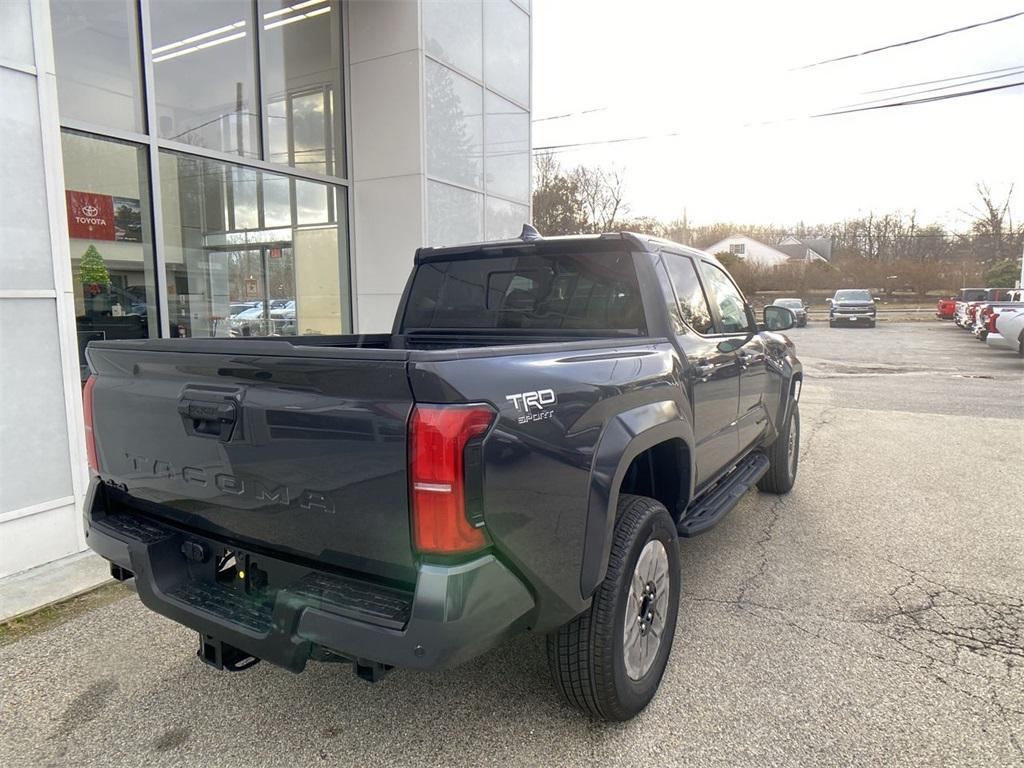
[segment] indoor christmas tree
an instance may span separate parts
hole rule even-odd
[[[111,282],[108,270],[99,251],[94,245],[90,244],[82,257],[80,264],[80,279],[92,295],[96,295]]]

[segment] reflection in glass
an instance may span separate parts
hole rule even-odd
[[[429,245],[434,246],[478,242],[483,239],[482,215],[483,211],[483,195],[429,179],[427,192],[428,196],[428,235]]]
[[[226,337],[276,335],[332,334],[348,332],[350,325],[345,189],[172,152],[160,152],[161,191],[171,335],[178,337]]]
[[[145,132],[140,84],[140,67],[136,5],[124,0],[51,0],[50,6],[58,90],[60,118],[79,120],[101,126],[139,132]]]
[[[154,275],[148,173],[145,150],[139,146],[65,131],[62,135],[63,160],[79,353],[84,367],[84,346],[91,340],[155,337],[158,333],[156,294]]]
[[[482,3],[478,0],[423,0],[422,9],[424,46],[427,52],[441,60],[478,79],[482,79]]]
[[[429,175],[480,189],[482,180],[483,106],[482,88],[444,66],[428,59],[425,63],[427,171]]]
[[[341,108],[341,36],[336,7],[328,0],[268,0],[259,4],[262,25],[261,50],[261,70],[270,161],[329,175],[344,176],[343,114]]]
[[[259,157],[259,118],[256,100],[253,30],[251,20],[252,3],[247,0],[151,0],[151,23],[153,34],[152,62],[159,137],[252,158]]]
[[[529,105],[530,98],[529,25],[529,16],[510,0],[495,0],[484,3],[484,80],[488,88],[492,88],[524,105]]]
[[[525,202],[529,199],[530,171],[530,155],[529,114],[510,102],[488,91],[485,95],[486,183],[488,192]]]
[[[527,206],[517,204],[496,198],[488,197],[486,203],[486,240],[505,239],[518,237],[522,231],[523,225],[529,222],[529,210]]]

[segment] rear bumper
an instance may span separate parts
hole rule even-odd
[[[103,487],[93,480],[86,506],[87,540],[91,548],[114,564],[134,574],[138,596],[148,608],[197,631],[206,639],[226,644],[259,658],[299,673],[316,650],[325,649],[355,661],[418,669],[434,669],[457,665],[488,650],[510,634],[521,629],[535,604],[527,587],[493,555],[486,554],[470,562],[453,565],[421,564],[414,591],[382,586],[279,559],[267,554],[233,550],[252,573],[263,573],[270,585],[264,591],[250,590],[243,574],[240,581],[216,582],[213,554],[224,550],[225,544],[122,509],[110,509]],[[187,544],[211,554],[204,563],[187,558],[182,548]]]

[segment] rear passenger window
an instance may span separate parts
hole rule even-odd
[[[416,270],[403,323],[404,329],[465,329],[582,330],[617,331],[640,336],[647,332],[638,282],[631,254],[626,251],[558,254],[529,253],[516,256],[481,257],[424,263]]]
[[[713,333],[714,326],[708,303],[698,279],[696,270],[692,260],[687,257],[665,253],[662,258],[678,303],[679,319],[687,326],[698,333],[705,334]],[[676,329],[681,333],[684,329]]]

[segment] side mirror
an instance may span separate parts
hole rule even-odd
[[[828,306],[831,306],[833,303],[833,299],[831,298],[826,298],[825,301]]]
[[[785,331],[795,326],[795,314],[789,309],[784,307],[772,306],[766,306],[763,310],[763,324],[765,329],[771,331]]]

